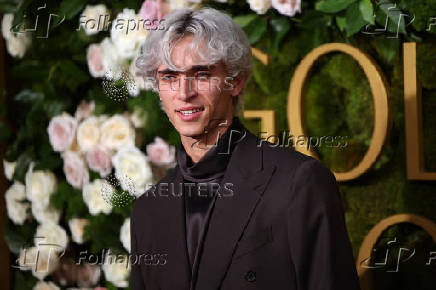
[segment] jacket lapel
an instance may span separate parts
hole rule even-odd
[[[163,235],[159,239],[159,248],[166,253],[168,253],[168,259],[167,264],[163,266],[160,272],[160,280],[163,285],[167,285],[162,289],[189,289],[191,272],[186,245],[185,219],[184,202],[183,195],[179,195],[181,190],[179,186],[183,181],[183,179],[178,168],[176,166],[173,176],[166,181],[169,185],[168,197],[159,197],[163,203],[160,207],[159,212],[163,212],[162,221],[165,221],[165,225],[162,231]]]
[[[204,290],[219,289],[225,276],[239,241],[275,169],[275,165],[265,169],[262,160],[262,147],[257,147],[257,138],[251,133],[247,131],[247,135],[235,149],[229,162],[227,170],[223,179],[222,184],[230,183],[234,185],[229,187],[234,191],[232,196],[217,197],[210,221],[209,228],[204,241],[202,257],[198,266],[197,280],[195,286],[190,289],[199,289]]]

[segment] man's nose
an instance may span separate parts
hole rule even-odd
[[[195,77],[183,76],[179,78],[179,86],[177,95],[179,99],[184,100],[186,100],[196,95],[197,91],[196,90],[195,81]]]

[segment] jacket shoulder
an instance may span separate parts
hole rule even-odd
[[[175,178],[176,173],[178,169],[178,164],[174,167],[169,169],[168,170],[165,176],[159,180],[156,184],[152,186],[143,193],[142,195],[135,199],[132,210],[131,215],[132,218],[137,215],[138,212],[144,212],[145,209],[148,204],[150,204],[150,203],[146,201],[154,200],[152,198],[148,198],[146,197],[153,196],[155,188],[159,186],[159,184],[172,182],[171,181]]]

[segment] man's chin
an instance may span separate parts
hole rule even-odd
[[[200,125],[195,125],[197,126],[191,125],[179,125],[178,132],[180,135],[181,136],[187,137],[196,138],[203,136],[205,133],[205,128]]]

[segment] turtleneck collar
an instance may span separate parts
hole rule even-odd
[[[176,155],[180,170],[185,180],[192,182],[209,182],[221,178],[224,174],[228,163],[231,157],[231,153],[237,144],[245,134],[245,128],[240,121],[238,117],[233,117],[232,122],[225,132],[218,139],[216,145],[209,149],[206,153],[197,163],[193,163],[191,157],[186,152],[181,142],[178,146]]]

